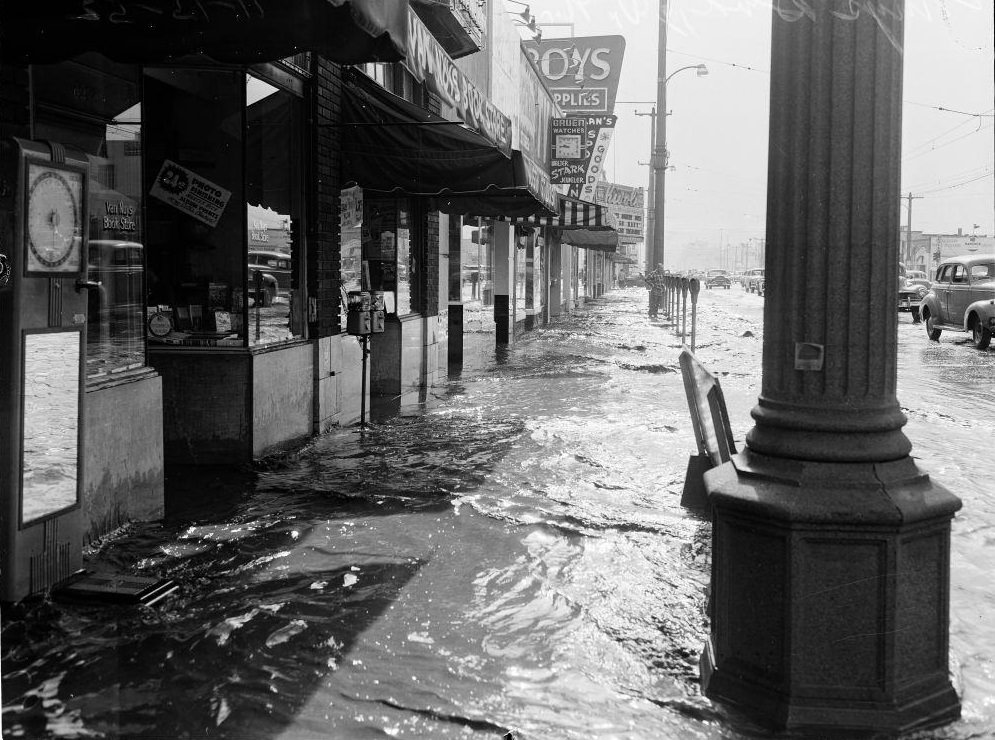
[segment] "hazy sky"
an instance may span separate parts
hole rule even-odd
[[[692,69],[675,75],[667,86],[667,140],[673,168],[666,176],[666,234],[671,247],[697,240],[714,245],[745,242],[748,238],[765,236],[771,9],[768,0],[670,0],[667,67],[668,74],[686,65],[706,64],[710,74],[698,78]],[[967,233],[995,235],[995,86],[993,68],[993,0],[906,0],[902,194],[913,192],[912,229],[935,233]],[[574,27],[544,26],[544,37],[620,34],[627,40],[617,101],[647,101],[641,104],[616,103],[619,119],[608,159],[608,180],[646,187],[650,144],[650,118],[633,115],[650,110],[656,96],[659,0],[534,0],[528,4],[540,23],[573,23]],[[506,2],[508,10],[523,10],[520,4]],[[901,212],[903,229],[907,219],[904,199]]]

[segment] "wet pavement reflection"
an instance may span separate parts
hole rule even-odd
[[[417,406],[388,421],[328,432],[302,451],[248,470],[170,471],[168,515],[161,521],[131,525],[88,554],[87,567],[172,577],[182,584],[178,594],[156,607],[136,609],[28,601],[3,611],[3,729],[5,737],[436,738],[657,738],[730,738],[774,736],[700,696],[697,662],[708,627],[705,612],[709,575],[710,526],[702,514],[679,506],[686,465],[695,450],[678,362],[681,340],[666,322],[647,318],[645,289],[615,291],[506,348],[494,349],[492,334],[469,334],[464,365]],[[905,316],[899,318],[899,396],[909,420],[906,430],[923,467],[965,500],[953,524],[951,668],[965,704],[962,721],[915,737],[962,739],[985,737],[995,723],[995,650],[989,570],[995,521],[990,453],[993,431],[995,351],[980,353],[952,336],[934,344]],[[736,288],[700,295],[697,355],[722,383],[737,444],[741,447],[759,391],[763,300]]]

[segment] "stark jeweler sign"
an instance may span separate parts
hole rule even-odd
[[[231,195],[229,191],[171,160],[166,159],[163,163],[149,194],[154,197],[214,228],[224,211]]]

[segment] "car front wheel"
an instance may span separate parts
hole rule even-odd
[[[937,341],[939,340],[941,334],[941,330],[935,327],[935,324],[932,316],[928,310],[923,313],[923,318],[925,322],[925,326],[927,335],[930,340]]]
[[[992,331],[984,326],[980,320],[976,320],[972,329],[972,336],[975,347],[980,350],[984,350],[990,345],[992,337]]]

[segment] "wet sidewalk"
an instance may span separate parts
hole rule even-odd
[[[769,735],[700,696],[697,661],[706,633],[710,527],[700,514],[679,506],[686,465],[695,450],[678,361],[681,344],[671,325],[646,317],[646,290],[615,291],[506,348],[494,349],[487,335],[471,335],[462,372],[434,390],[424,407],[383,423],[332,431],[299,452],[248,471],[209,470],[168,480],[170,503],[164,520],[131,525],[89,556],[88,566],[176,579],[181,589],[162,605],[139,609],[32,602],[5,611],[3,630],[3,729],[5,737],[304,738],[578,738],[737,738]],[[698,324],[698,355],[720,378],[739,445],[758,393],[761,299],[744,296],[710,298]],[[973,720],[937,738],[981,737]]]

